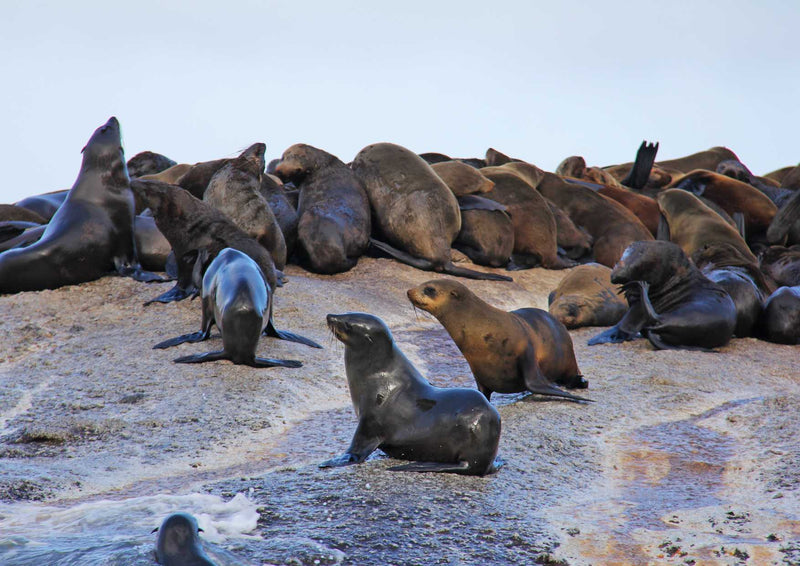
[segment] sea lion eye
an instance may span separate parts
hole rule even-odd
[[[424,288],[423,292],[426,296],[430,297],[434,297],[436,294],[436,292],[434,288],[430,286],[428,286]]]

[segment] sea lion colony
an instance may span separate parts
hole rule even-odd
[[[436,315],[468,358],[480,390],[489,398],[491,380],[509,391],[529,391],[582,401],[556,386],[584,387],[564,325],[616,325],[592,339],[595,344],[647,337],[656,348],[716,348],[736,336],[753,336],[790,345],[800,343],[800,191],[796,192],[800,167],[788,167],[757,178],[727,148],[715,148],[679,159],[655,162],[658,145],[643,143],[633,162],[601,168],[587,167],[582,157],[569,157],[552,173],[490,148],[484,158],[452,158],[440,153],[416,154],[392,143],[369,144],[348,164],[320,149],[297,143],[266,166],[264,143],[251,145],[238,157],[183,165],[148,151],[125,161],[116,118],[97,129],[84,150],[81,171],[71,190],[36,195],[0,209],[0,293],[13,293],[81,283],[114,271],[145,282],[165,280],[141,267],[166,272],[176,287],[153,301],[165,302],[203,294],[202,331],[160,343],[160,347],[204,339],[215,320],[223,334],[225,350],[179,361],[204,361],[224,358],[258,367],[298,367],[299,362],[258,358],[254,350],[261,334],[318,346],[313,341],[274,327],[271,296],[285,283],[281,269],[288,261],[323,275],[349,270],[364,253],[387,255],[420,269],[466,278],[508,281],[514,270],[540,266],[555,270],[596,262],[585,276],[566,279],[551,295],[551,314],[531,308],[504,314],[477,298],[461,282],[432,281],[408,292],[411,303]],[[434,391],[401,353],[382,321],[371,315],[338,315],[327,320],[333,334],[347,345],[345,360],[356,413],[368,412],[385,401],[357,399],[350,366],[358,367],[359,350],[348,342],[356,330],[375,332],[387,344],[380,354],[391,361],[395,377],[412,379],[418,389],[410,424],[395,414],[380,426],[362,418],[353,441],[357,449],[324,464],[328,466],[362,462],[375,447],[402,458],[432,463],[403,467],[412,470],[483,474],[493,471],[499,427],[487,407],[467,393]],[[479,466],[459,452],[460,439],[441,452],[405,449],[396,432],[436,416],[438,425],[427,434],[445,436],[463,410],[488,414],[489,421],[463,421],[496,444],[483,450]],[[454,318],[438,314],[430,301],[439,292],[449,301],[469,299],[459,311],[460,334],[456,336]],[[566,382],[548,374],[555,348],[552,336],[557,336],[558,362],[571,368]],[[485,360],[512,354],[513,364],[493,378]],[[461,249],[481,270],[454,264],[451,247]],[[506,330],[513,325],[510,335],[518,350],[493,335]],[[453,407],[431,412],[443,397]]]

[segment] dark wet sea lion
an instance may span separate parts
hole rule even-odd
[[[448,161],[433,164],[432,168],[436,173],[448,186],[456,197],[460,197],[469,195],[489,192],[493,189],[494,183],[481,174],[478,169],[475,168],[459,161]]]
[[[291,203],[280,179],[275,176],[268,174],[263,176],[260,189],[261,194],[268,203],[283,234],[287,250],[287,261],[291,258],[296,246],[297,238],[298,216],[295,206]],[[274,160],[276,165],[281,160]]]
[[[160,277],[142,271],[136,261],[135,245],[133,233],[134,203],[121,144],[120,130],[118,120],[112,116],[107,123],[96,130],[83,150],[83,158],[80,173],[71,190],[48,224],[41,237],[36,243],[23,248],[11,249],[0,254],[0,294],[47,289],[94,280],[115,269],[119,273],[144,281],[163,281]]]
[[[180,363],[198,363],[226,359],[234,363],[260,368],[280,366],[285,367],[301,367],[303,363],[296,361],[257,357],[256,350],[260,336],[269,322],[273,298],[271,289],[258,265],[247,254],[231,248],[225,248],[218,253],[208,266],[202,279],[202,315],[201,330],[161,342],[153,347],[160,349],[188,342],[194,343],[208,339],[212,325],[216,324],[222,334],[223,350],[180,357],[174,360]]]
[[[694,170],[671,184],[669,188],[676,188],[685,190],[699,197],[701,196],[715,203],[732,216],[737,213],[743,214],[746,228],[746,236],[749,242],[752,238],[763,236],[774,217],[777,211],[777,207],[768,196],[749,184],[711,171],[699,170]]]
[[[629,309],[627,303],[618,293],[619,288],[610,281],[611,269],[598,263],[591,263],[574,267],[548,297],[550,314],[569,329],[587,326],[611,326],[617,323]]]
[[[612,342],[617,343],[634,339],[640,331],[657,349],[681,348],[706,350],[723,346],[730,340],[736,325],[736,308],[730,296],[718,285],[707,279],[690,261],[678,245],[664,241],[647,241],[632,243],[612,271],[611,282],[622,285],[629,305],[628,311],[618,324],[589,340],[589,345]]]
[[[505,276],[477,271],[453,265],[450,255],[451,245],[459,233],[461,221],[458,203],[452,192],[423,159],[407,149],[391,143],[378,143],[366,147],[359,152],[352,164],[352,168],[365,187],[373,212],[373,231],[377,230],[389,245],[376,240],[371,241],[374,245],[397,259],[420,269],[442,272],[463,277],[497,280],[511,280]]]
[[[488,167],[481,170],[485,177],[494,182],[494,188],[481,196],[500,203],[506,207],[514,227],[514,248],[512,259],[516,267],[521,268],[534,267],[540,265],[549,269],[562,269],[576,265],[573,261],[558,256],[557,227],[555,218],[545,198],[513,172],[502,171],[495,167]]]
[[[481,476],[496,471],[495,461],[501,429],[499,412],[476,390],[464,388],[440,388],[431,386],[396,345],[388,328],[380,318],[364,313],[348,313],[339,315],[327,314],[327,322],[334,335],[345,345],[345,368],[351,397],[359,422],[350,446],[345,454],[322,463],[319,467],[335,467],[361,463],[378,447],[391,457],[415,462],[390,469],[423,472],[445,472]]]
[[[287,258],[287,249],[283,234],[269,205],[260,192],[265,165],[264,153],[267,147],[262,143],[255,143],[245,150],[236,158],[231,160],[218,170],[210,180],[203,196],[203,200],[218,209],[236,224],[242,230],[261,244],[271,255],[277,269],[282,270],[285,266]]]
[[[173,289],[146,303],[181,300],[198,291],[194,273],[200,251],[205,250],[210,261],[223,249],[230,247],[245,253],[258,265],[271,289],[276,289],[278,278],[271,255],[266,249],[236,226],[220,212],[210,205],[194,197],[187,191],[176,186],[158,182],[133,179],[132,184],[133,190],[146,202],[153,212],[156,225],[172,246],[178,265],[177,281]],[[277,330],[271,316],[265,331],[266,335],[321,348],[316,342],[290,332]]]
[[[162,522],[161,526],[152,532],[158,532],[158,536],[155,551],[156,561],[163,566],[215,566],[203,549],[198,534],[202,532],[193,516],[186,513],[176,513],[169,516]]]
[[[778,289],[765,301],[759,324],[759,336],[765,340],[772,342],[784,344],[800,344],[800,286],[783,286]]]
[[[548,313],[540,309],[526,308],[508,312],[495,308],[479,298],[460,282],[449,280],[432,280],[409,290],[407,295],[413,305],[430,313],[443,325],[465,357],[472,370],[478,389],[489,399],[493,392],[512,393],[525,391],[577,401],[587,401],[560,389],[552,383],[572,387],[587,388],[589,383],[580,374],[574,354],[572,341],[565,327]]]
[[[155,174],[159,173],[176,165],[175,161],[163,155],[149,151],[143,151],[130,158],[127,163],[128,172],[130,177],[140,177],[144,175]]]
[[[549,173],[542,173],[542,179],[536,187],[540,194],[553,202],[568,214],[572,221],[586,230],[594,239],[593,247],[595,261],[609,267],[614,265],[627,247],[633,242],[654,239],[649,230],[632,212],[617,202],[605,197],[586,187],[567,182],[556,175]]]
[[[11,221],[19,221],[38,224],[45,224],[49,221],[39,214],[29,209],[15,205],[5,204],[0,204],[0,222]]]
[[[458,198],[461,214],[461,229],[458,236],[453,244],[455,248],[464,253],[476,264],[494,267],[502,267],[508,264],[514,247],[514,226],[505,206],[486,198],[470,195]]]
[[[297,234],[298,238],[297,252],[303,264],[316,273],[331,274],[343,272],[354,267],[369,245],[371,229],[370,203],[363,185],[354,172],[335,156],[322,150],[306,144],[295,144],[285,151],[275,169],[276,175],[285,181],[292,181],[299,189]]]
[[[67,197],[69,190],[62,190],[28,197],[17,202],[15,206],[27,209],[37,214],[49,222],[49,221]]]
[[[792,287],[800,285],[800,246],[793,246],[789,248],[782,246],[771,246],[761,252],[759,262],[761,271],[775,283],[776,288],[782,286]]]
[[[743,256],[737,248],[727,243],[706,245],[691,256],[692,261],[708,279],[722,287],[729,295],[735,304],[737,315],[737,321],[734,333],[736,337],[746,337],[754,334],[756,324],[761,314],[763,302],[771,290],[771,286],[760,270],[758,264]]]
[[[744,240],[736,229],[722,219],[717,213],[712,210],[691,193],[680,189],[667,189],[659,194],[657,201],[666,223],[662,228],[660,239],[668,239],[681,247],[686,255],[690,256],[700,249],[709,244],[721,244],[726,243],[735,247],[742,256],[753,262],[757,261]]]

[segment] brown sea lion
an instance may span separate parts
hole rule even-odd
[[[558,176],[584,180],[612,187],[622,188],[620,181],[604,170],[597,167],[587,167],[586,163],[583,157],[579,156],[571,156],[562,161],[556,169],[555,172]]]
[[[800,244],[800,191],[794,191],[781,205],[771,222],[766,232],[766,238],[768,243],[775,244],[786,243],[789,245]]]
[[[514,226],[505,206],[489,199],[472,195],[459,197],[459,205],[461,213],[461,229],[452,246],[464,253],[476,264],[494,267],[502,267],[508,264],[514,249]]]
[[[485,157],[486,166],[490,167],[493,166],[499,166],[510,162],[519,161],[519,160],[512,158],[505,154],[491,147],[486,150]]]
[[[420,269],[442,272],[463,277],[497,280],[510,280],[505,276],[472,270],[453,265],[450,255],[450,248],[460,229],[461,221],[458,203],[452,192],[424,160],[406,148],[390,143],[378,143],[366,147],[359,152],[352,164],[353,170],[361,180],[366,190],[373,212],[373,227],[388,244],[377,239],[371,239],[372,244],[397,259]]]
[[[336,338],[345,345],[345,367],[351,398],[359,422],[349,448],[343,455],[321,463],[320,467],[337,467],[361,463],[377,448],[394,458],[415,461],[389,470],[423,472],[444,472],[480,476],[495,472],[501,463],[495,460],[501,429],[500,415],[484,396],[474,389],[460,388],[440,388],[431,386],[397,346],[387,326],[378,317],[364,313],[327,314],[327,323]]]
[[[654,237],[657,233],[660,216],[658,205],[655,199],[641,193],[630,190],[621,185],[615,186],[603,185],[586,181],[577,183],[598,192],[598,193],[619,203],[632,212],[647,228]],[[567,178],[568,183],[578,181]]]
[[[653,165],[671,175],[679,172],[684,174],[697,169],[703,169],[711,171],[715,171],[719,163],[726,160],[738,160],[736,154],[728,148],[718,146],[707,150],[676,159],[658,161]],[[629,173],[633,166],[633,162],[624,164],[605,167],[603,168],[615,177],[621,180]]]
[[[588,344],[617,343],[634,339],[640,332],[658,349],[670,349],[674,348],[706,350],[724,346],[732,337],[737,321],[736,307],[730,296],[718,285],[707,279],[691,262],[678,245],[664,241],[645,241],[632,243],[612,271],[611,282],[622,285],[630,308],[619,323],[589,340]]]
[[[163,155],[149,151],[143,151],[130,158],[127,163],[128,172],[130,177],[140,177],[144,175],[155,174],[159,173],[171,167],[177,165],[175,161]]]
[[[558,256],[557,233],[556,221],[546,200],[527,183],[511,172],[500,171],[492,166],[481,170],[485,177],[494,182],[494,187],[490,192],[484,193],[483,197],[493,200],[505,206],[514,226],[514,250],[512,258],[515,267],[522,268],[541,266],[550,269],[562,269],[576,265],[573,261]]]
[[[699,170],[694,170],[683,177],[673,182],[669,188],[677,188],[685,190],[699,197],[701,196],[715,203],[733,217],[737,213],[743,214],[745,223],[747,241],[762,237],[773,219],[777,211],[777,207],[768,196],[749,184],[711,171]]]
[[[171,184],[177,184],[181,177],[187,173],[188,171],[192,169],[193,165],[184,163],[173,165],[173,166],[160,172],[154,174],[142,175],[141,178],[145,180],[155,180]]]
[[[306,144],[295,144],[285,151],[274,172],[284,181],[292,181],[300,192],[298,206],[298,243],[297,252],[303,264],[316,273],[330,274],[344,272],[354,267],[369,245],[371,226],[370,205],[364,187],[353,171],[335,156],[322,150]]]
[[[481,174],[477,169],[459,161],[446,161],[432,164],[432,168],[436,173],[448,186],[456,197],[488,192],[493,189],[494,183]]]
[[[439,163],[451,161],[454,159],[444,154],[435,152],[427,152],[418,155],[429,164],[432,165]]]
[[[174,183],[183,188],[198,199],[202,199],[209,182],[219,169],[231,161],[231,158],[224,158],[215,160],[195,163]]]
[[[265,165],[265,143],[255,143],[218,170],[210,180],[203,196],[203,200],[218,209],[247,234],[261,244],[271,255],[277,269],[282,270],[285,266],[287,258],[287,249],[283,234],[269,205],[260,192]]]
[[[668,189],[660,193],[657,199],[659,208],[665,219],[658,239],[667,239],[679,245],[689,257],[705,245],[728,243],[735,247],[742,256],[753,262],[757,261],[742,237],[733,227],[691,193],[680,189]]]
[[[785,176],[781,179],[780,183],[780,187],[792,190],[800,190],[800,164],[787,172]]]
[[[591,236],[583,229],[577,226],[562,209],[549,200],[545,199],[551,211],[556,222],[557,238],[557,243],[559,250],[563,250],[563,254],[570,259],[577,260],[591,253],[593,240]]]
[[[113,116],[102,126],[96,130],[82,151],[83,157],[80,172],[73,186],[36,243],[23,248],[10,249],[0,254],[0,293],[12,293],[48,289],[95,280],[113,270],[141,281],[164,281],[160,277],[142,270],[136,260],[134,233],[134,201],[123,153],[119,123]]]
[[[0,204],[0,222],[13,221],[18,221],[39,224],[46,224],[48,220],[32,210],[12,204]]]
[[[540,309],[526,308],[508,312],[495,308],[479,298],[460,282],[449,280],[431,280],[409,290],[407,294],[411,304],[434,315],[448,332],[465,357],[472,370],[478,389],[489,399],[492,392],[512,393],[525,391],[577,401],[586,400],[559,389],[554,383],[570,387],[588,388],[588,383],[580,373],[574,354],[572,341],[565,327],[548,313]]]
[[[536,187],[540,194],[553,202],[567,213],[575,224],[585,229],[594,239],[593,247],[595,261],[609,267],[613,266],[621,256],[624,250],[633,242],[654,239],[649,230],[632,212],[617,202],[601,195],[586,187],[565,181],[556,175],[544,172],[542,179]]]
[[[548,297],[550,314],[569,329],[587,326],[611,326],[617,323],[628,310],[628,304],[619,293],[619,288],[610,282],[611,269],[598,263],[589,263],[573,268]]]

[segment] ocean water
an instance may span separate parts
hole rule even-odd
[[[251,534],[256,528],[258,516],[255,504],[242,493],[226,501],[215,495],[194,493],[186,495],[159,495],[117,500],[98,500],[65,507],[32,503],[0,504],[0,563],[4,566],[122,566],[155,565],[154,550],[157,534],[152,532],[169,515],[176,512],[185,512],[194,515],[201,529],[200,538],[207,553],[220,566],[248,565],[229,550],[247,540],[259,539]]]

